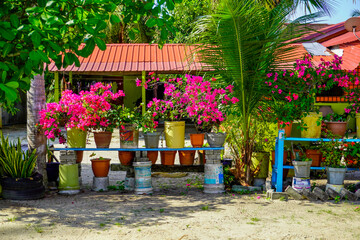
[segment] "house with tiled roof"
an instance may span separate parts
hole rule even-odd
[[[55,72],[55,93],[57,100],[59,97],[59,93],[66,87],[64,83],[61,84],[61,80],[68,82],[75,83],[90,84],[94,81],[100,81],[111,82],[117,90],[124,90],[126,96],[123,100],[123,104],[128,107],[134,107],[139,100],[146,101],[146,95],[153,95],[148,93],[143,89],[136,86],[135,80],[138,78],[144,80],[149,72],[155,72],[159,74],[184,74],[182,73],[197,74],[204,71],[204,65],[194,53],[195,45],[190,46],[183,44],[166,44],[160,49],[157,44],[107,44],[106,51],[101,51],[97,46],[88,58],[79,57],[80,66],[76,67],[74,64],[65,68],[58,69],[54,63],[49,64],[48,68],[50,72]]]

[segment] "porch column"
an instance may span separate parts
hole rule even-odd
[[[146,72],[144,71],[142,71],[142,104],[143,102],[142,109],[142,114],[145,114],[146,108],[146,90],[144,86],[145,86],[146,78]]]
[[[55,72],[54,75],[55,81],[54,86],[55,84],[54,89],[54,94],[55,102],[59,102],[59,72]]]

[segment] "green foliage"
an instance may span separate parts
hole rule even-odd
[[[174,27],[178,30],[175,34],[170,37],[170,42],[177,43],[197,43],[197,38],[191,34],[196,25],[196,20],[203,16],[208,15],[214,13],[216,7],[218,3],[217,1],[207,0],[183,0],[181,3],[177,4],[175,8],[172,12],[174,19]]]
[[[112,185],[108,186],[108,189],[111,190],[116,190],[121,191],[125,189],[124,181],[117,181],[116,184],[118,185]]]
[[[174,32],[173,19],[169,12],[174,9],[174,0],[166,0],[158,2],[150,1],[145,4],[141,1],[117,0],[112,1],[102,0],[85,1],[81,0],[35,1],[36,0],[22,1],[5,0],[0,2],[0,101],[2,107],[11,108],[13,102],[19,100],[19,91],[28,91],[30,86],[30,80],[34,75],[42,73],[47,70],[43,65],[54,61],[58,69],[74,64],[79,67],[80,63],[78,57],[88,57],[97,45],[103,51],[106,47],[104,40],[106,36],[104,32],[106,28],[106,21],[116,23],[121,21],[125,24],[136,23],[141,16],[146,16],[156,22],[152,25],[160,30],[159,43],[163,44],[167,37],[169,31]],[[127,6],[121,8],[122,20],[114,13],[118,5]],[[132,32],[137,32],[135,24],[132,28]]]
[[[336,196],[334,199],[334,203],[336,203],[336,204],[340,202],[341,198],[340,196]]]
[[[142,125],[141,121],[142,117],[140,113],[137,109],[131,109],[126,107],[122,105],[114,105],[114,108],[110,109],[107,114],[107,118],[114,126],[119,127],[123,126],[125,124],[135,124],[139,129]]]
[[[2,174],[9,177],[16,178],[28,178],[32,176],[35,166],[37,158],[36,149],[30,153],[30,151],[22,151],[20,137],[17,143],[13,143],[9,142],[8,137],[5,138],[1,132],[0,136],[1,140],[0,147],[0,166],[2,169]]]
[[[250,134],[251,118],[263,99],[264,91],[262,83],[266,78],[266,74],[271,68],[275,68],[279,62],[275,59],[280,55],[285,57],[291,48],[285,45],[286,40],[294,38],[288,31],[285,24],[287,15],[292,11],[291,6],[288,2],[283,2],[272,9],[268,9],[263,5],[251,0],[240,1],[234,0],[223,0],[219,5],[215,14],[201,18],[197,23],[194,32],[195,37],[199,38],[202,44],[199,47],[199,52],[203,57],[205,63],[217,74],[223,76],[217,80],[225,85],[233,84],[234,88],[235,97],[239,99],[238,103],[232,105],[232,112],[233,116],[240,117],[236,124],[225,130],[228,132],[232,130],[240,133],[240,137],[230,136],[233,145],[232,154],[235,156],[237,173],[236,177],[242,183],[251,184],[251,172],[244,172],[244,168],[251,166],[251,157],[254,143],[254,139]],[[281,48],[281,54],[277,51]]]
[[[345,113],[343,114],[334,113],[330,113],[326,115],[323,119],[324,121],[333,122],[344,122],[348,121],[349,117],[349,114]]]
[[[324,161],[324,165],[328,167],[338,168],[345,167],[347,166],[341,161],[345,153],[346,156],[346,152],[344,150],[344,143],[335,139],[333,139],[329,141],[322,141],[319,149],[322,153],[322,154]]]
[[[231,166],[224,166],[223,172],[224,176],[224,182],[225,186],[227,189],[231,189],[231,187],[235,182],[235,177],[231,171],[230,172]]]

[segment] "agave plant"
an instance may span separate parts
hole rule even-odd
[[[21,148],[21,141],[19,137],[17,140],[17,144],[15,140],[13,143],[9,141],[8,137],[5,138],[1,132],[0,136],[1,140],[0,145],[0,166],[2,175],[14,178],[28,178],[32,176],[35,166],[37,158],[36,154],[36,150],[30,153],[30,151],[23,151]]]

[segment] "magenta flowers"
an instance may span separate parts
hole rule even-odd
[[[70,90],[66,90],[62,92],[62,96],[59,103],[48,103],[45,109],[40,111],[40,125],[43,130],[46,137],[52,140],[59,137],[59,142],[63,144],[66,140],[61,132],[61,123],[65,123],[65,128],[78,128],[84,130],[88,128],[95,130],[112,130],[113,124],[107,117],[108,112],[112,107],[112,102],[116,100],[116,99],[125,95],[122,90],[116,93],[110,92],[111,86],[109,85],[104,85],[99,82],[91,86],[90,91],[82,91],[78,94],[74,93]]]
[[[314,106],[316,94],[320,93],[325,90],[329,90],[334,86],[345,88],[349,87],[354,74],[345,72],[341,70],[342,57],[335,55],[333,60],[329,62],[322,59],[322,63],[317,66],[313,65],[311,55],[307,55],[302,59],[297,59],[292,70],[284,70],[266,74],[268,78],[265,82],[268,92],[267,99],[274,101],[264,101],[270,104],[270,115],[272,115],[275,122],[278,121],[285,123],[298,119],[310,112],[314,110]],[[356,77],[355,80],[359,82]]]
[[[239,101],[237,98],[230,96],[233,91],[233,86],[229,85],[224,89],[213,87],[211,82],[206,80],[200,76],[185,75],[185,78],[175,78],[164,81],[164,99],[159,99],[155,98],[147,104],[147,109],[152,115],[154,117],[172,121],[181,119],[185,117],[191,118],[194,122],[198,131],[206,130],[210,131],[213,126],[218,126],[225,120],[226,116],[225,111],[227,106],[232,103],[234,104]],[[150,85],[158,83],[160,80],[152,75],[150,81],[147,80],[144,87],[146,88]],[[141,86],[141,81],[138,80],[136,85]],[[217,80],[212,78],[212,82]]]

